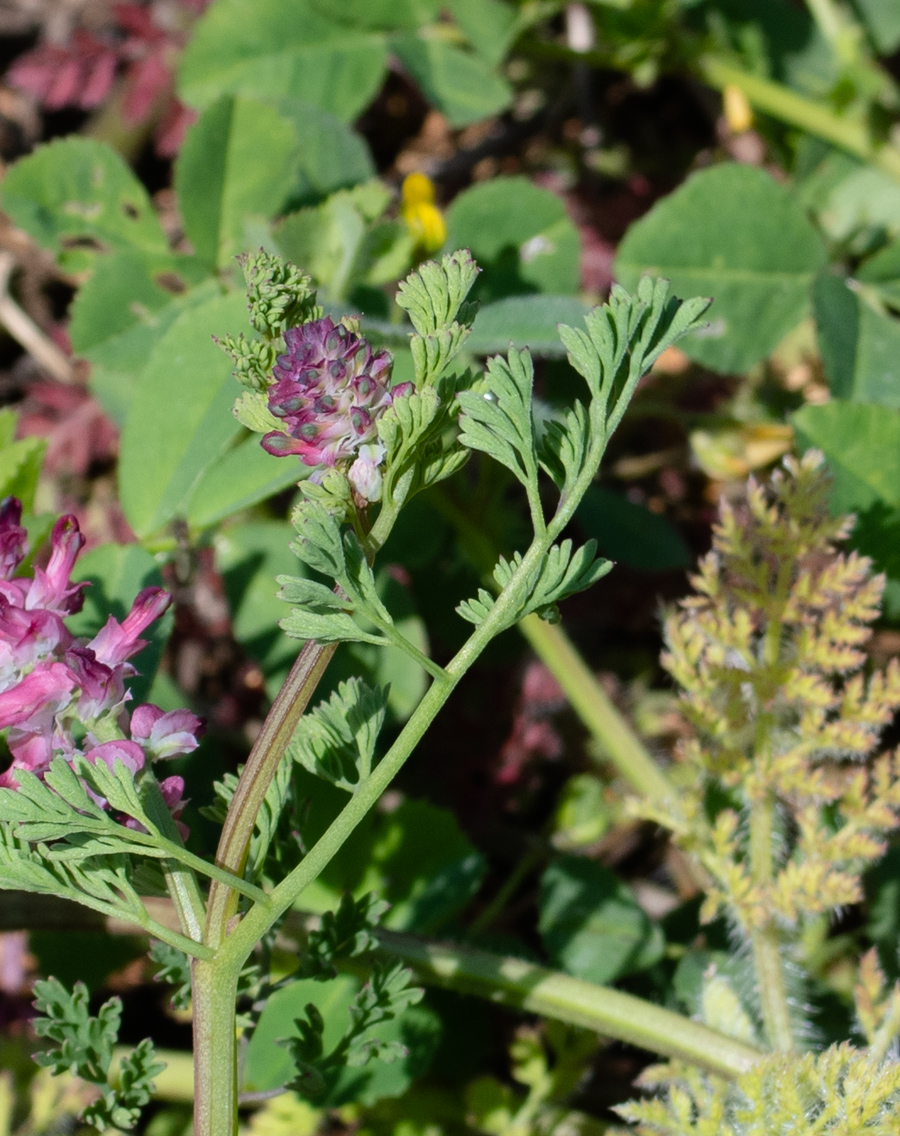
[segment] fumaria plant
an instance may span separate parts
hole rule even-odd
[[[238,1100],[236,1005],[241,991],[265,984],[258,953],[390,784],[468,669],[494,637],[531,613],[552,621],[559,601],[593,584],[610,570],[591,542],[579,548],[563,535],[642,376],[667,347],[696,326],[709,301],[671,299],[665,281],[642,280],[634,297],[616,287],[608,304],[587,315],[584,329],[559,328],[572,364],[585,380],[588,396],[539,433],[532,410],[533,367],[527,350],[491,358],[484,374],[452,368],[476,314],[466,299],[478,270],[466,251],[424,265],[401,285],[398,302],[411,318],[414,382],[391,385],[391,358],[362,339],[357,323],[323,316],[307,276],[263,252],[243,259],[253,335],[222,338],[245,390],[234,410],[273,455],[296,455],[311,471],[292,519],[298,536],[292,546],[306,573],[280,577],[284,632],[304,643],[237,781],[216,787],[226,812],[214,863],[187,852],[178,825],[181,779],[157,777],[153,763],[194,748],[200,723],[190,712],[141,705],[129,713],[125,683],[141,632],[169,603],[162,591],[143,592],[124,622],[113,619],[88,643],[73,638],[64,620],[79,607],[82,589],[69,578],[82,539],[72,517],[56,525],[50,562],[30,578],[15,576],[26,548],[15,501],[3,510],[4,689],[0,713],[14,759],[0,794],[3,886],[69,898],[142,927],[165,945],[156,956],[177,971],[179,957],[189,961],[195,1044],[195,1132],[200,1136],[237,1132]],[[403,507],[417,492],[458,472],[472,451],[480,451],[509,469],[526,494],[534,534],[528,547],[494,567],[492,584],[457,609],[474,630],[446,667],[434,663],[403,635],[379,595],[372,565]],[[346,1033],[333,1048],[323,1044],[323,1015],[312,1002],[288,1043],[296,1067],[295,1090],[320,1097],[346,1067],[395,1058],[398,1046],[381,1038],[379,1028],[421,997],[402,965],[377,962],[351,1009]],[[430,675],[430,686],[392,745],[379,757],[377,744],[387,693],[355,679],[302,719],[329,659],[342,641],[394,646],[416,658]],[[83,995],[48,983],[39,989],[40,1031],[60,1044],[45,1060],[106,1086],[117,1010],[86,1019]],[[311,935],[299,963],[302,975],[328,981],[338,958],[362,953],[371,946],[378,902],[348,900]],[[290,769],[294,761],[347,792],[346,804],[318,841],[300,852],[279,825],[290,801]],[[125,1060],[118,1088],[109,1088],[87,1117],[101,1128],[134,1120],[155,1069],[149,1043]],[[747,1053],[723,1039],[724,1051],[695,1024],[667,1013],[654,1027],[663,1051],[688,1055],[705,1046],[713,1068],[747,1064]],[[155,921],[142,896],[166,892],[178,913],[178,931]]]
[[[672,299],[665,281],[642,278],[634,296],[617,287],[580,329],[560,326],[560,336],[588,394],[539,428],[533,405],[533,369],[527,350],[491,358],[483,374],[455,364],[476,315],[468,296],[478,271],[467,251],[424,264],[401,284],[397,302],[412,321],[413,379],[392,383],[392,357],[363,338],[358,321],[325,315],[304,273],[263,250],[243,258],[252,333],[221,337],[243,389],[233,411],[269,454],[303,474],[292,518],[298,574],[279,576],[285,635],[304,642],[241,771],[215,784],[207,815],[222,824],[214,861],[187,850],[182,777],[161,775],[166,759],[195,750],[203,724],[190,710],[128,704],[141,637],[171,602],[165,590],[149,586],[90,638],[73,632],[85,586],[72,578],[84,540],[72,516],[55,523],[45,566],[30,565],[20,502],[8,497],[0,512],[0,641],[3,661],[0,718],[12,759],[0,786],[1,886],[70,900],[141,929],[155,940],[151,953],[179,1005],[193,1008],[195,1134],[237,1134],[240,1105],[279,1094],[326,1105],[350,1100],[360,1070],[406,1058],[408,1030],[423,995],[415,976],[545,1016],[552,1060],[537,1034],[521,1030],[511,1050],[514,1076],[528,1091],[518,1099],[483,1078],[470,1088],[467,1113],[483,1131],[538,1134],[592,1121],[560,1107],[579,1079],[592,1042],[572,1026],[629,1042],[671,1060],[644,1072],[642,1084],[660,1093],[618,1109],[645,1136],[892,1133],[900,1098],[900,983],[892,988],[873,949],[856,969],[853,1036],[817,1049],[815,951],[824,918],[861,899],[863,870],[881,858],[900,819],[897,758],[876,755],[880,737],[900,703],[900,670],[864,673],[864,651],[885,585],[864,556],[839,550],[851,523],[828,513],[830,482],[819,453],[787,459],[768,487],[751,481],[745,501],[724,505],[690,597],[667,615],[665,664],[680,688],[683,712],[694,730],[667,774],[634,744],[618,766],[634,790],[633,811],[670,829],[704,898],[699,926],[724,918],[734,950],[686,955],[680,985],[692,1017],[601,983],[467,946],[439,945],[382,929],[383,897],[358,891],[310,922],[303,899],[342,852],[491,639],[524,619],[553,625],[559,602],[602,578],[612,565],[564,534],[641,377],[673,342],[699,325],[709,301]],[[455,609],[473,629],[454,658],[440,666],[407,637],[380,593],[373,563],[413,495],[463,471],[473,451],[504,466],[521,488],[533,530],[528,547],[498,561],[482,589]],[[81,1118],[101,1130],[134,1128],[164,1066],[150,1040],[116,1055],[121,1004],[113,998],[91,1015],[87,990],[50,978],[36,983],[36,1032],[49,1043],[36,1057],[54,1073],[71,1072],[100,1090]],[[309,710],[318,683],[341,643],[402,651],[426,671],[428,688],[390,744],[379,744],[390,692],[354,676]],[[541,928],[546,945],[573,970],[609,964],[578,943],[578,881],[587,885],[590,922],[605,868],[563,858],[543,874]],[[290,1068],[275,1090],[242,1092],[244,1067],[269,1003],[294,982],[311,992],[281,1044]],[[296,783],[300,774],[327,783],[342,803],[311,841]],[[364,977],[336,1031],[333,999],[350,972]],[[658,959],[651,937],[625,947]],[[567,905],[577,928],[560,941]]]

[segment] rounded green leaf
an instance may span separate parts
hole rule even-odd
[[[144,367],[154,345],[168,329],[180,313],[216,294],[216,286],[208,276],[208,268],[196,258],[134,249],[123,249],[98,259],[93,274],[79,290],[71,308],[70,334],[74,352],[91,362],[90,388],[109,416],[121,427],[125,421],[137,376]],[[205,279],[206,286],[192,287]]]
[[[535,356],[564,356],[566,350],[557,331],[558,325],[580,326],[590,306],[573,296],[526,295],[508,297],[483,306],[479,310],[470,336],[466,342],[466,350],[481,354],[506,353],[511,343],[518,348],[528,348]]]
[[[805,406],[791,417],[801,448],[815,447],[824,453],[835,479],[832,507],[835,512],[850,512],[863,510],[880,503],[893,508],[900,507],[900,412],[882,406],[833,400],[820,406]]]
[[[484,300],[531,292],[566,294],[577,290],[579,278],[579,246],[577,230],[566,214],[563,203],[557,196],[522,177],[500,178],[472,186],[454,200],[447,213],[448,236],[445,249],[468,248],[484,272],[474,290]]]
[[[724,164],[695,174],[630,228],[618,251],[614,274],[625,287],[633,289],[643,273],[670,278],[672,294],[713,296],[709,327],[682,340],[680,346],[691,357],[708,366],[729,373],[741,372],[765,358],[808,312],[810,282],[828,258],[821,239],[790,192],[761,170],[739,164]]]
[[[426,39],[413,35],[392,37],[391,47],[430,103],[445,115],[451,127],[458,128],[502,112],[512,101],[512,89],[482,56],[465,51],[436,39]]]
[[[78,137],[71,137],[44,145],[12,166],[2,182],[2,206],[15,224],[30,234],[40,245],[52,251],[61,263],[74,272],[90,268],[97,252],[130,247],[165,253],[168,244],[146,191],[118,153],[103,143]]]
[[[218,0],[195,25],[192,39],[180,62],[178,87],[180,96],[191,106],[205,107],[226,93],[263,97],[291,95],[328,111],[344,121],[352,121],[368,105],[382,83],[388,57],[382,35],[329,20],[326,7],[302,0]]]
[[[900,319],[873,309],[863,298],[849,288],[846,281],[838,277],[823,274],[815,283],[813,293],[818,342],[830,388],[837,398],[860,402],[870,402],[900,409]]]
[[[139,376],[122,436],[119,469],[120,496],[127,520],[139,537],[154,533],[180,512],[185,513],[192,492],[205,470],[221,455],[240,428],[230,411],[237,388],[231,374],[231,361],[215,344],[212,337],[241,331],[246,325],[246,298],[242,292],[214,298],[179,316],[153,349],[144,371]]]
[[[608,869],[597,862],[574,856],[562,856],[547,868],[541,880],[539,904],[539,928],[546,949],[553,962],[574,976],[604,985],[623,975],[647,968],[659,960],[665,950],[662,933],[637,904],[626,885]]]

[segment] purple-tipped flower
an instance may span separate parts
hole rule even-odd
[[[129,613],[121,624],[111,616],[106,624],[88,645],[93,651],[97,659],[108,666],[118,666],[142,649],[148,642],[138,637],[146,628],[167,610],[171,603],[171,596],[160,587],[148,587],[138,594]]]
[[[74,516],[64,516],[55,523],[51,538],[52,552],[46,569],[34,568],[34,578],[25,597],[26,610],[42,609],[67,614],[78,612],[83,605],[83,593],[86,583],[72,584],[70,577],[75,561],[85,542]]]
[[[371,501],[380,490],[380,476],[374,479],[367,465],[379,463],[384,451],[368,456],[365,469],[359,469],[356,462],[363,447],[377,447],[377,420],[398,396],[407,395],[413,388],[408,382],[393,388],[388,386],[393,362],[385,350],[374,351],[366,340],[327,317],[285,331],[286,353],[278,357],[273,373],[275,381],[268,391],[268,410],[285,424],[283,430],[268,432],[261,441],[264,448],[275,456],[297,455],[306,465],[334,467],[342,463],[364,476],[350,478],[360,495]]]
[[[32,577],[14,575],[26,552],[25,530],[20,526],[21,504],[12,497],[0,502],[0,729],[5,729],[12,764],[0,774],[0,788],[17,789],[22,770],[43,776],[55,757],[71,761],[83,754],[93,763],[104,762],[112,769],[119,758],[134,777],[142,777],[150,761],[194,750],[202,724],[188,709],[165,713],[154,706],[139,707],[129,725],[125,679],[137,672],[128,660],[146,644],[140,634],[169,607],[172,598],[159,587],[142,590],[122,623],[112,617],[91,641],[75,640],[64,619],[81,608],[84,584],[71,582],[71,574],[84,540],[74,517],[62,517],[54,527],[48,566],[35,569]],[[176,819],[183,807],[183,780],[169,777],[159,786]],[[101,808],[108,803],[88,789]]]
[[[152,704],[143,704],[133,711],[131,721],[131,736],[149,751],[154,760],[165,759],[192,752],[198,745],[198,738],[203,732],[204,722],[188,709],[178,709],[167,713]]]

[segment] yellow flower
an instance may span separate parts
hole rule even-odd
[[[727,84],[723,91],[723,110],[729,128],[733,133],[738,134],[750,130],[754,122],[754,115],[748,99],[741,88],[732,84]]]
[[[446,226],[442,213],[435,204],[435,188],[433,183],[426,175],[419,173],[412,173],[405,178],[402,187],[401,213],[419,248],[429,254],[438,251],[446,241],[447,233]]]

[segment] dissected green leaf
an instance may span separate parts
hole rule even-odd
[[[296,728],[287,751],[295,761],[311,772],[353,793],[372,771],[377,738],[384,721],[388,691],[378,688],[371,688],[359,679],[352,679],[339,685],[331,697],[303,715]]]
[[[349,1014],[360,989],[359,981],[347,975],[324,984],[313,979],[300,980],[275,993],[268,1001],[248,1047],[244,1067],[244,1090],[265,1091],[288,1083],[297,1072],[288,1050],[278,1042],[297,1034],[296,1020],[305,1018],[311,1004],[323,1018],[322,1049],[330,1053],[345,1035]],[[361,1068],[347,1067],[328,1087],[328,1092],[315,1103],[329,1107],[354,1102],[370,1105],[383,1098],[402,1095],[415,1079],[427,1071],[435,1052],[441,1030],[439,1016],[424,1004],[410,1006],[398,1017],[381,1025],[378,1032],[384,1043],[397,1043],[409,1052],[389,1064],[374,1060]]]
[[[459,393],[458,399],[462,412],[460,419],[460,440],[465,446],[488,454],[511,470],[522,484],[536,493],[538,475],[532,405],[533,366],[529,352],[510,348],[507,361],[498,356],[490,359],[483,388]]]

